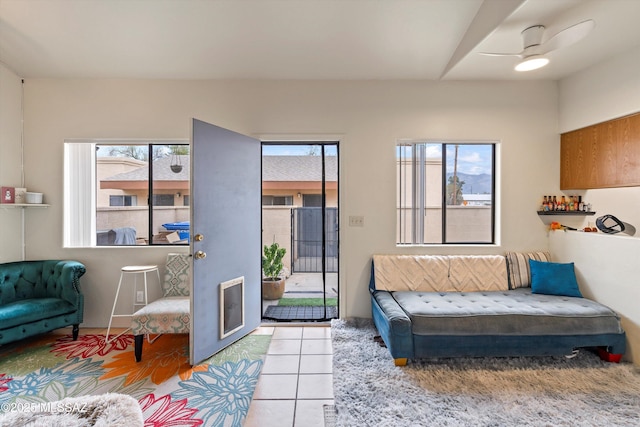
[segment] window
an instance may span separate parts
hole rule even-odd
[[[109,198],[109,206],[137,206],[137,196],[115,195],[110,195]]]
[[[398,184],[397,203],[397,244],[493,244],[495,240],[495,161],[496,143],[401,141],[396,148],[396,157]]]
[[[174,197],[176,197],[172,194],[154,194],[153,197],[153,205],[156,206],[174,206]]]
[[[262,206],[289,206],[293,205],[293,196],[276,196],[262,195]]]
[[[322,195],[320,194],[303,194],[303,207],[321,207],[322,205]]]
[[[112,143],[108,141],[65,142],[65,190],[64,241],[65,247],[81,247],[109,245],[141,245],[170,244],[165,237],[179,226],[182,235],[188,235],[190,178],[189,155],[189,145],[183,142],[166,144],[145,143]],[[179,242],[187,244],[188,239]]]

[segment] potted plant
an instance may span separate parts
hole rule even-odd
[[[281,275],[283,268],[283,263],[282,261],[286,253],[286,249],[279,247],[278,243],[274,243],[270,246],[265,245],[264,247],[262,259],[262,268],[264,276],[262,280],[262,295],[264,300],[276,300],[282,298],[285,288],[285,279]]]

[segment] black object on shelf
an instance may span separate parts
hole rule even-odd
[[[588,216],[595,215],[596,211],[586,211],[588,212],[582,211],[537,211],[537,214],[541,216],[547,215],[574,216]]]

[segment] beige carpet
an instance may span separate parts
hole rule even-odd
[[[336,426],[386,426],[391,427],[414,426],[490,426],[494,427],[531,426],[608,426],[636,427],[640,425],[640,373],[638,367],[625,363],[618,364],[602,362],[594,353],[582,350],[573,360],[562,357],[468,358],[431,359],[414,362],[405,367],[396,367],[387,349],[372,341],[377,332],[368,318],[355,321],[332,320],[333,368],[335,404],[337,412]]]

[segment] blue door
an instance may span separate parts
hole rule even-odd
[[[190,363],[194,365],[206,359],[249,333],[260,325],[261,319],[261,145],[260,141],[235,132],[193,119],[191,157],[191,188],[192,200],[190,230],[190,246],[192,257],[192,273],[190,351]]]

